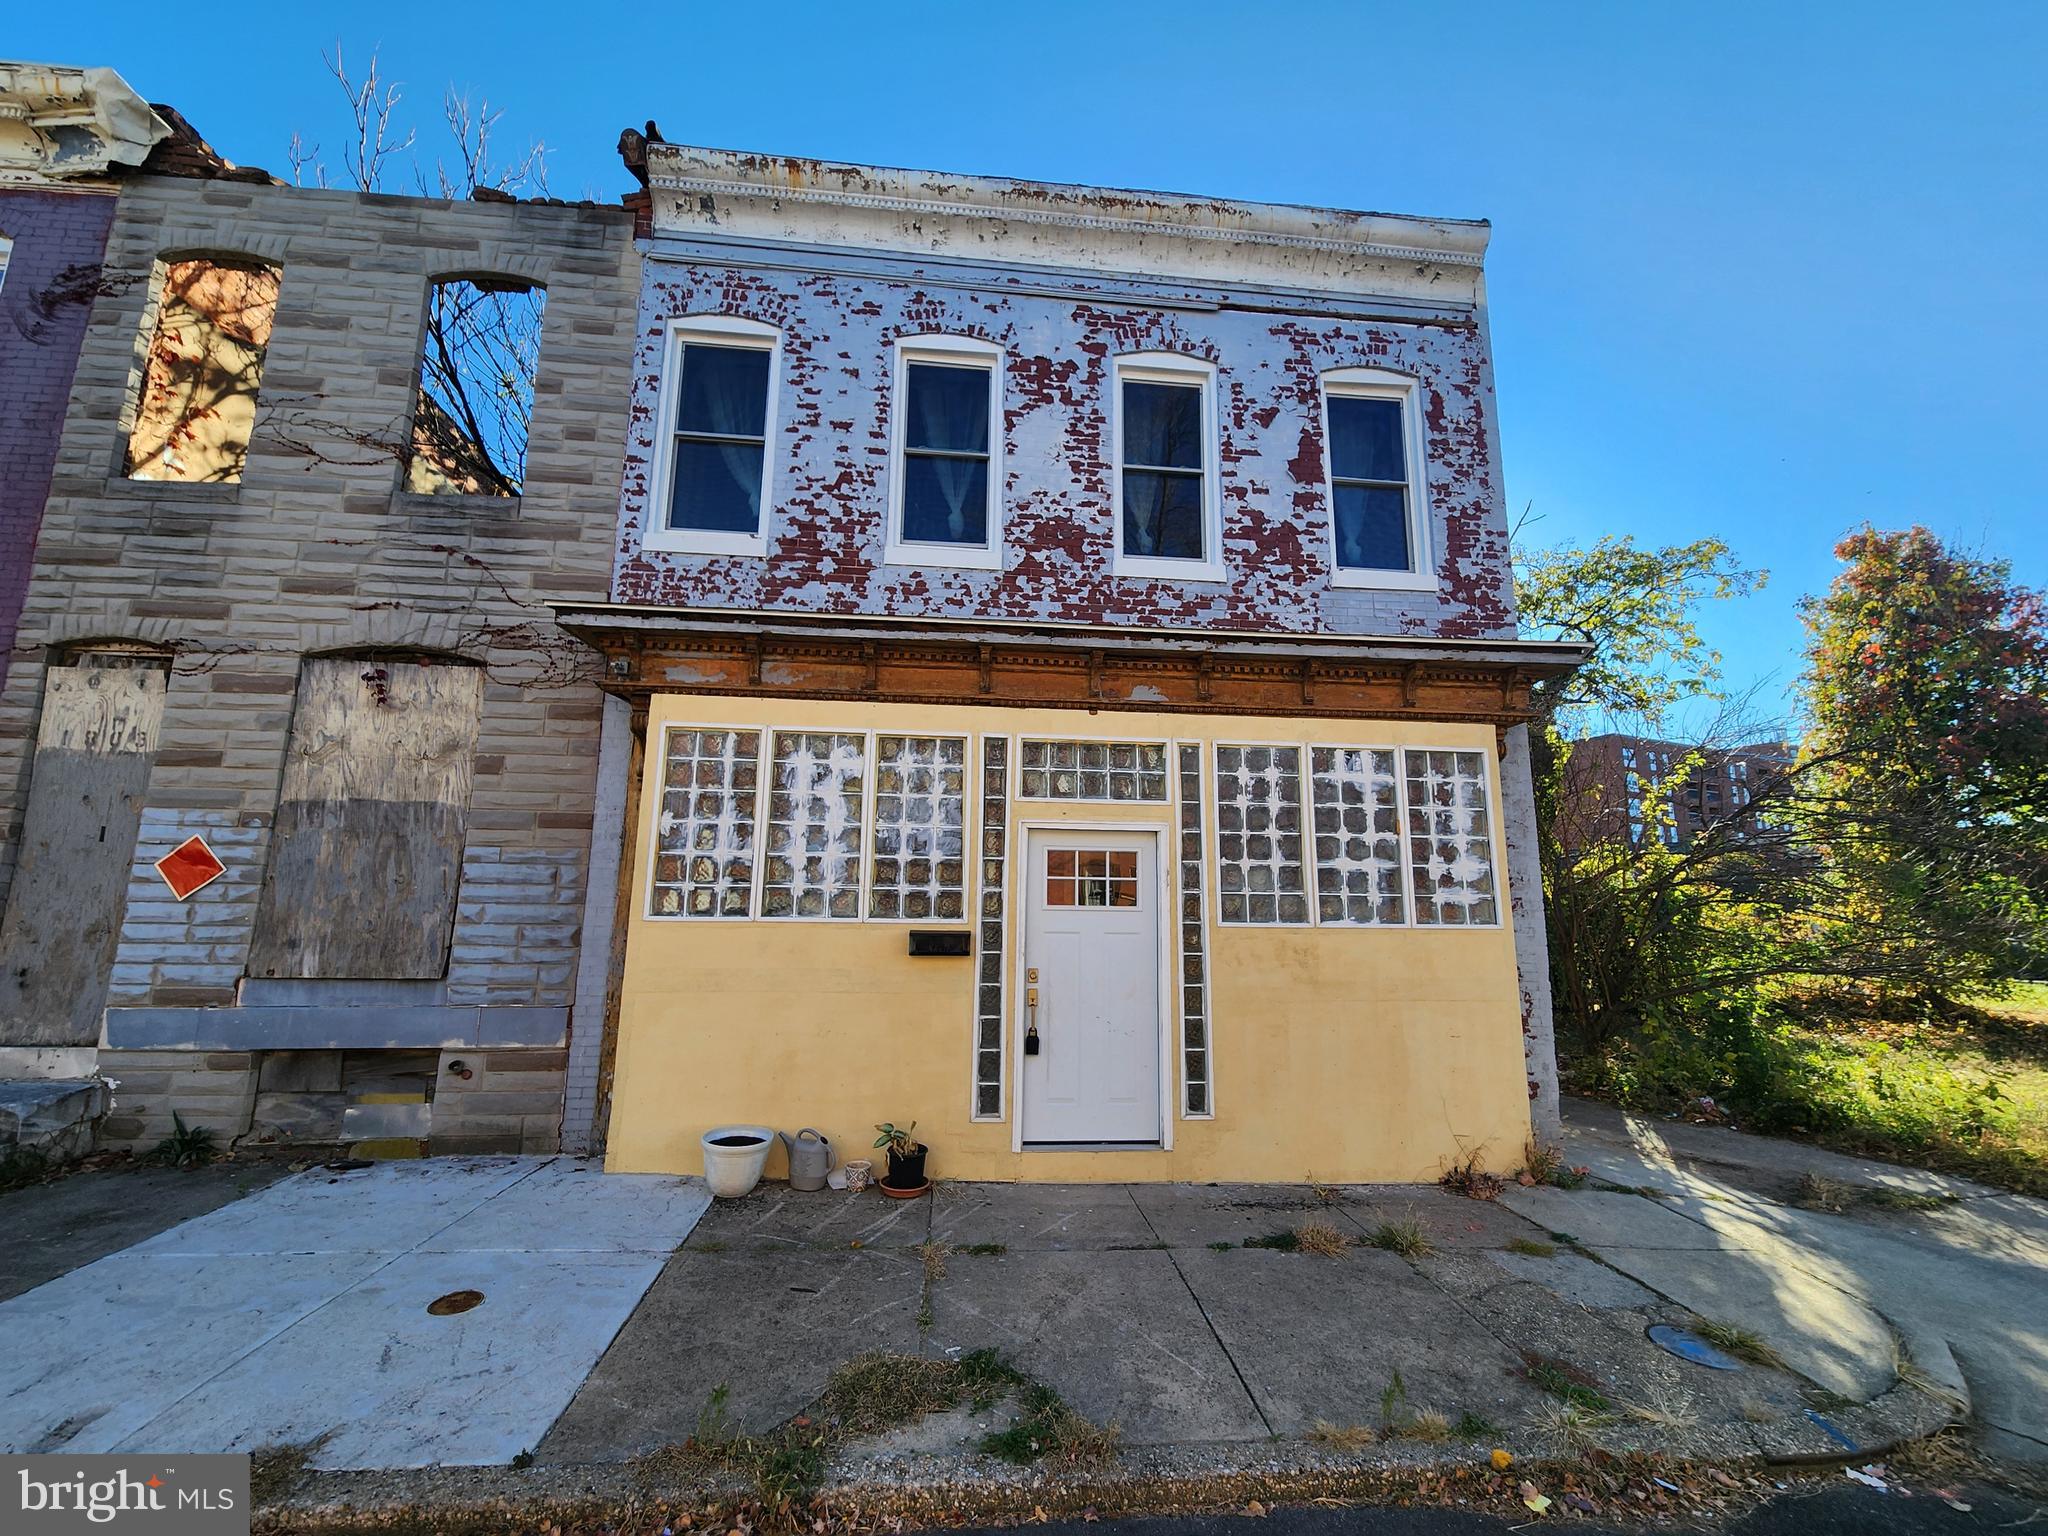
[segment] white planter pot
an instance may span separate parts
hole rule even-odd
[[[702,1135],[701,1146],[706,1183],[714,1197],[736,1198],[748,1194],[759,1182],[768,1154],[775,1142],[775,1133],[767,1127],[733,1125],[713,1128]]]

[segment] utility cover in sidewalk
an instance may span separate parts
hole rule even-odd
[[[1740,1363],[1691,1331],[1668,1324],[1656,1324],[1647,1329],[1646,1334],[1650,1341],[1678,1358],[1716,1370],[1735,1371],[1742,1368]]]
[[[157,861],[154,867],[178,900],[187,899],[225,872],[225,866],[202,837],[195,834]]]

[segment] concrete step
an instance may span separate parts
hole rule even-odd
[[[0,1158],[21,1151],[36,1154],[53,1163],[68,1162],[93,1151],[99,1122],[110,1108],[110,1094],[106,1083],[98,1079],[47,1079],[43,1080],[0,1080]]]

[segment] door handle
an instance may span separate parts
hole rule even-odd
[[[1035,985],[1027,988],[1026,996],[1027,1018],[1027,1030],[1024,1042],[1024,1054],[1029,1057],[1040,1054],[1040,1038],[1037,1026],[1038,989]]]

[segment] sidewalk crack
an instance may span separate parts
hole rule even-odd
[[[1173,1268],[1237,1379],[1246,1396],[1269,1436],[1277,1433],[1240,1367],[1216,1327],[1200,1297],[1179,1264],[1174,1249],[1166,1243],[1129,1185],[1124,1185],[1125,1193]]]

